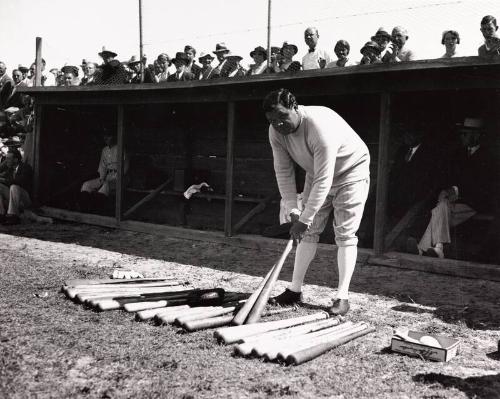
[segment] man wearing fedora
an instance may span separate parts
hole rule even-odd
[[[168,77],[167,82],[187,81],[194,80],[195,77],[193,73],[186,70],[189,63],[189,59],[187,55],[183,52],[177,52],[175,57],[172,61],[176,68],[176,72]]]
[[[373,41],[368,41],[370,42],[365,43],[363,47],[361,48],[360,53],[363,55],[359,63],[361,65],[367,65],[371,64],[382,63],[381,58],[381,49],[377,42]]]
[[[128,74],[123,65],[117,60],[114,59],[117,55],[115,52],[108,50],[103,47],[102,51],[98,55],[103,59],[103,63],[100,67],[100,72],[96,75],[95,79],[95,83],[101,85],[118,84],[122,84],[127,83],[128,79]]]
[[[380,27],[375,34],[371,37],[371,41],[377,43],[380,49],[380,58],[381,58],[386,55],[385,54],[387,50],[387,48],[392,39],[391,35],[384,27]]]
[[[129,83],[137,84],[144,83],[153,83],[155,82],[153,74],[150,68],[144,67],[144,79],[142,80],[141,62],[137,56],[133,55],[130,59],[127,64],[132,73],[132,77],[130,79]]]
[[[230,50],[228,48],[225,43],[221,42],[216,44],[216,48],[213,52],[216,56],[219,63],[214,69],[213,74],[212,72],[211,78],[223,78],[228,77],[229,73],[231,72],[231,68],[227,61],[226,56],[230,54]]]
[[[267,52],[265,48],[261,46],[257,46],[254,50],[250,52],[250,57],[252,57],[254,61],[254,64],[251,64],[247,73],[247,75],[257,75],[261,74],[265,72],[267,67]]]
[[[302,66],[304,70],[317,69],[323,68],[332,61],[331,57],[328,52],[322,49],[318,46],[319,34],[318,29],[314,27],[310,27],[305,30],[304,35],[305,42],[308,47],[308,53],[305,54],[302,59]]]
[[[498,198],[498,172],[496,166],[496,160],[486,147],[481,144],[481,138],[485,132],[483,119],[478,118],[465,118],[464,123],[459,125],[457,130],[460,136],[461,148],[452,156],[445,188],[439,193],[437,206],[432,209],[431,219],[423,236],[413,252],[434,257],[445,257],[444,246],[451,243],[450,228],[457,226],[467,221],[477,213],[495,213],[496,205]]]
[[[297,46],[295,44],[291,44],[285,41],[282,46],[279,50],[279,62],[272,64],[274,72],[296,72],[301,70],[301,63],[292,59],[297,54],[298,50]]]
[[[211,64],[214,59],[214,58],[211,54],[207,53],[207,54],[202,53],[198,59],[199,61],[202,66],[197,77],[198,80],[206,80],[210,79],[214,69]]]

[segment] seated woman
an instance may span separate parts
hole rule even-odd
[[[443,32],[442,37],[442,44],[445,45],[446,50],[445,54],[440,57],[443,58],[447,58],[460,57],[460,56],[457,50],[457,45],[460,44],[460,40],[459,33],[454,30],[448,30]]]
[[[265,72],[267,67],[267,51],[261,46],[257,46],[250,54],[254,61],[254,64],[251,64],[249,69],[246,75],[257,75],[261,74]]]
[[[334,51],[337,57],[337,61],[333,61],[326,65],[326,68],[345,67],[355,65],[349,60],[348,56],[350,52],[350,46],[348,42],[344,40],[339,40],[335,46]]]

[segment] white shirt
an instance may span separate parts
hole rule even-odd
[[[332,62],[330,55],[324,50],[317,47],[313,52],[309,52],[303,56],[302,61],[302,65],[304,70],[316,69],[320,69],[319,60],[324,59],[327,65]]]
[[[339,66],[337,64],[338,60],[335,60],[327,64],[325,68],[338,68]],[[349,59],[348,59],[344,66],[345,67],[351,66],[356,64]]]

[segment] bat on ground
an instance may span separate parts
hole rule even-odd
[[[223,309],[219,306],[202,306],[198,307],[191,308],[187,310],[173,313],[166,313],[168,314],[161,313],[154,317],[157,323],[158,324],[173,324],[179,316],[184,315],[184,316],[191,315],[204,314],[214,309]]]
[[[130,284],[143,283],[165,281],[176,280],[176,278],[143,278],[122,280],[120,279],[72,279],[64,281],[64,286],[68,286],[73,287],[83,285],[101,285],[108,284],[106,285],[123,284]]]
[[[136,321],[145,321],[153,319],[157,314],[167,311],[173,312],[181,310],[186,310],[190,308],[189,305],[178,305],[180,306],[160,307],[162,308],[147,309],[142,311],[138,311],[135,316]]]

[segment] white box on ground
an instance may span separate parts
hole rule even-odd
[[[427,360],[446,362],[456,356],[458,352],[460,344],[459,340],[443,336],[430,334],[414,331],[409,331],[408,336],[413,339],[418,340],[425,336],[431,337],[439,342],[440,348],[427,345],[423,343],[417,343],[406,341],[399,337],[393,335],[391,342],[391,350],[397,352],[420,358]]]

